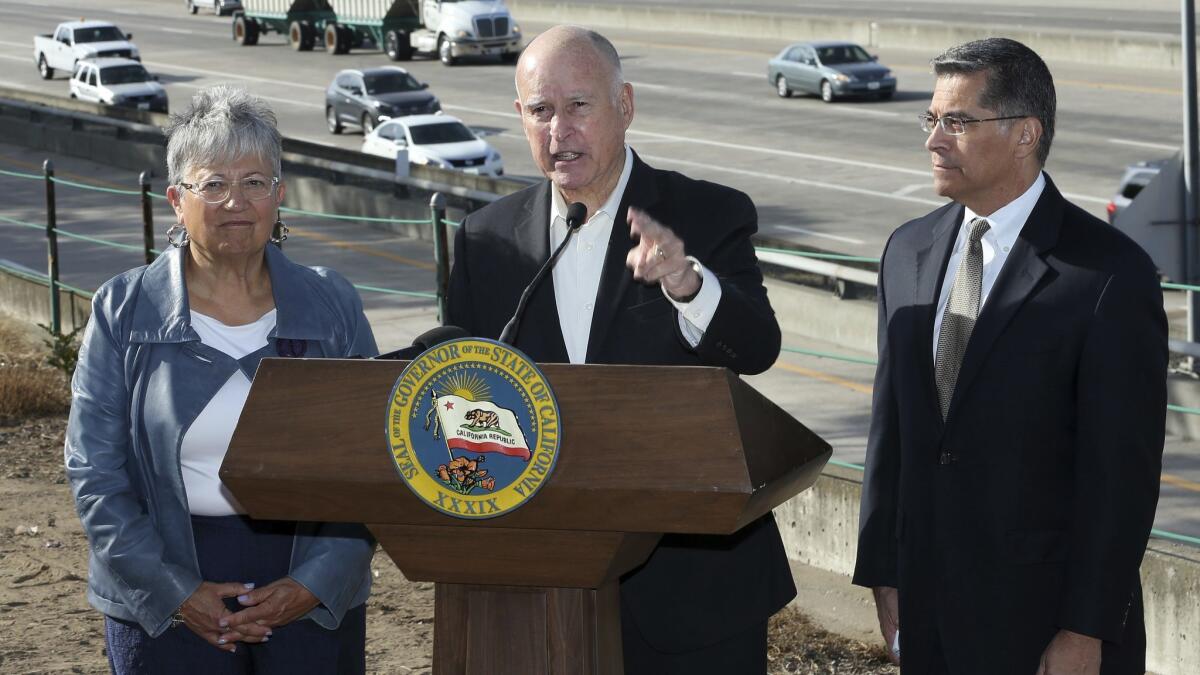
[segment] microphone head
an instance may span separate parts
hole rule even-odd
[[[569,230],[574,230],[585,224],[587,217],[587,207],[582,203],[576,202],[570,204],[567,209],[566,220],[566,224]]]
[[[456,326],[447,325],[433,328],[418,336],[413,341],[413,346],[419,348],[423,351],[442,343],[464,337],[468,337],[471,335],[465,330]]]

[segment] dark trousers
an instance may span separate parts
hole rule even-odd
[[[305,618],[274,629],[268,642],[257,644],[239,643],[233,655],[213,647],[185,626],[169,628],[157,638],[152,638],[136,623],[105,617],[106,641],[110,667],[114,675],[263,675],[303,673],[341,675],[365,674],[365,605],[347,611],[338,629],[328,630]],[[254,583],[259,588],[288,575],[295,527],[294,523],[278,521],[257,521],[240,516],[220,517],[193,516],[192,523],[200,572],[205,581]],[[234,597],[225,601],[233,612],[241,608]]]
[[[673,653],[659,651],[646,642],[622,604],[622,643],[625,675],[765,675],[767,671],[767,620],[720,642],[692,651]]]

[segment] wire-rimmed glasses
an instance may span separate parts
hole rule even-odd
[[[228,201],[232,193],[232,182],[219,178],[212,178],[198,183],[178,183],[181,187],[195,194],[208,204],[220,204]],[[279,182],[279,177],[271,177],[269,180],[261,176],[255,175],[246,177],[237,182],[240,186],[242,194],[246,200],[257,201],[265,199],[273,194]]]
[[[935,128],[940,126],[943,131],[949,135],[957,136],[965,134],[970,124],[1005,120],[1022,119],[1030,115],[1017,115],[978,119],[966,118],[954,115],[948,115],[939,117],[926,112],[917,115],[922,130],[926,133],[932,133]]]

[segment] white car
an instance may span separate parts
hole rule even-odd
[[[461,120],[451,116],[438,114],[404,116],[383,121],[370,133],[364,137],[362,149],[364,153],[395,159],[399,150],[407,150],[410,162],[494,177],[503,176],[503,165],[501,155],[486,142],[477,137]]]
[[[100,58],[80,61],[69,83],[70,98],[79,100],[164,113],[168,111],[167,92],[139,62],[123,58]]]
[[[117,57],[129,58],[140,61],[140,53],[131,41],[133,35],[124,33],[112,23],[100,21],[70,21],[59,24],[54,33],[34,36],[34,60],[43,79],[52,79],[56,70],[73,73],[77,62],[90,58]]]

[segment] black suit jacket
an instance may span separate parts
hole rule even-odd
[[[589,340],[586,363],[725,366],[739,373],[759,373],[772,366],[780,350],[780,331],[765,292],[750,238],[756,230],[756,213],[750,198],[736,190],[649,167],[635,156],[630,179],[616,216],[605,259]],[[679,652],[713,644],[770,616],[794,596],[795,590],[776,525],[769,514],[732,537],[665,536],[647,563],[622,579],[621,597],[645,640],[662,651]],[[551,184],[547,181],[502,199],[466,217],[456,236],[447,321],[478,336],[496,338],[513,312],[522,291],[548,257]],[[722,293],[720,303],[698,347],[690,347],[679,332],[677,313],[658,285],[636,283],[624,262],[632,245],[625,213],[631,204],[643,209],[682,238],[688,251],[719,277]],[[539,362],[569,362],[556,307],[552,275],[548,275],[530,300],[514,345]]]
[[[888,243],[880,270],[879,353],[862,501],[859,547],[854,583],[900,588],[901,662],[909,672],[928,672],[939,647],[952,673],[1034,673],[1043,650],[1060,627],[1103,639],[1103,673],[1143,673],[1145,643],[1139,571],[1157,501],[1165,423],[1167,327],[1155,266],[1132,240],[1065,200],[1049,180],[998,277],[970,338],[947,419],[941,419],[934,377],[932,336],[938,297],[964,209],[953,203],[897,229]]]

